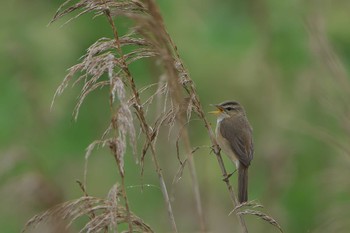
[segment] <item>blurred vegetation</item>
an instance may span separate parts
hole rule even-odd
[[[158,1],[167,27],[195,83],[204,107],[210,110],[209,104],[231,99],[239,100],[245,107],[254,130],[255,154],[250,174],[250,200],[256,199],[265,206],[264,211],[277,219],[286,232],[349,232],[350,202],[350,144],[350,82],[348,73],[350,66],[350,33],[348,29],[350,2],[338,0],[330,1],[241,1],[182,0],[174,1]],[[85,148],[94,140],[99,138],[109,123],[108,94],[102,90],[91,94],[82,106],[78,121],[74,122],[71,115],[80,88],[71,88],[55,102],[54,108],[50,112],[50,106],[54,92],[66,73],[66,69],[73,65],[91,44],[101,37],[111,37],[112,33],[104,17],[98,17],[92,20],[90,15],[86,15],[60,28],[61,22],[45,27],[62,1],[14,0],[2,2],[0,41],[1,67],[0,104],[1,108],[0,121],[0,223],[2,232],[18,232],[29,218],[35,214],[63,201],[80,197],[82,193],[74,180],[83,180]],[[215,157],[211,155],[209,149],[201,149],[195,153],[195,159],[208,229],[212,232],[231,232],[237,223],[228,214],[232,209]],[[131,155],[125,159],[128,172],[126,178],[132,211],[142,218],[158,232],[168,232],[166,212],[156,176],[150,164],[146,164],[143,182]],[[176,159],[175,144],[158,149],[165,155],[161,162],[168,170],[166,178],[172,194],[176,219],[181,232],[194,232],[198,230],[194,212],[194,206],[187,169],[179,183],[171,185],[179,165]],[[107,150],[101,149],[93,152],[89,161],[88,190],[91,195],[103,197],[117,180],[117,171],[112,157]],[[197,146],[211,145],[202,125],[193,120],[190,127],[193,144]],[[252,232],[273,232],[273,227],[248,215],[247,220],[248,229]],[[153,69],[146,64],[139,63],[131,68],[136,75],[137,87],[142,87],[147,81],[143,73],[145,69]],[[228,169],[233,171],[233,166],[226,159]],[[141,191],[142,182],[150,184]]]

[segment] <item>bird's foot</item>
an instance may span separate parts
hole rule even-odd
[[[222,151],[221,150],[220,146],[216,144],[217,145],[212,145],[211,148],[211,152],[215,152],[213,153],[218,154]]]

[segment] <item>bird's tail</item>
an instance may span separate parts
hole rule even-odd
[[[238,169],[238,197],[239,203],[247,202],[248,198],[248,167],[240,163]]]

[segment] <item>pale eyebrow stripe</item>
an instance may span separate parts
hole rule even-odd
[[[220,105],[224,107],[228,107],[229,106],[234,107],[239,105],[239,103],[234,101],[229,101],[231,102],[225,102],[221,104]]]

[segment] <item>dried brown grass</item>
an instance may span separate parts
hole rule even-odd
[[[237,208],[233,211],[239,220],[243,232],[248,232],[243,216],[247,214],[257,216],[282,230],[275,220],[259,211],[246,209],[241,211],[235,211],[243,206],[236,207],[238,203],[228,177],[214,133],[206,117],[194,84],[179,55],[175,45],[165,28],[162,17],[155,2],[151,0],[140,1],[134,0],[115,1],[111,0],[84,0],[76,1],[68,0],[61,5],[51,22],[58,20],[65,16],[70,15],[66,23],[88,13],[106,17],[113,33],[113,38],[101,38],[89,47],[81,62],[71,67],[63,81],[55,93],[54,100],[71,84],[82,83],[82,88],[73,115],[76,120],[80,108],[87,96],[97,88],[109,87],[110,124],[100,139],[91,143],[86,152],[86,162],[96,146],[108,146],[115,159],[118,168],[121,184],[114,186],[105,199],[90,196],[87,192],[86,185],[87,162],[85,170],[84,182],[80,184],[83,191],[84,196],[76,200],[66,202],[32,218],[26,225],[25,230],[50,219],[57,218],[68,220],[67,227],[77,219],[89,215],[89,219],[80,232],[105,232],[109,231],[118,232],[118,225],[124,223],[128,224],[128,232],[153,232],[151,228],[146,224],[130,210],[128,197],[126,193],[124,159],[126,153],[128,140],[134,154],[136,162],[140,162],[141,166],[140,170],[143,175],[145,157],[150,153],[168,214],[170,226],[173,232],[178,232],[172,207],[157,150],[157,139],[160,129],[164,126],[169,126],[171,130],[175,125],[181,128],[177,142],[182,144],[186,155],[185,161],[180,160],[180,169],[174,180],[178,180],[186,166],[189,168],[196,208],[199,217],[198,227],[202,233],[206,231],[205,223],[193,154],[199,147],[192,147],[187,124],[193,113],[201,120],[208,133],[212,149],[215,154],[231,199],[233,206]],[[159,69],[162,73],[157,83],[152,83],[145,87],[138,88],[128,66],[136,61],[149,58],[161,65]],[[125,35],[120,35],[115,22],[116,17],[131,20],[133,25]],[[137,157],[136,128],[137,123],[141,128],[141,135],[144,140],[140,158]],[[156,99],[157,111],[154,123],[150,122],[147,117],[149,106],[153,104]],[[146,90],[154,92],[143,102],[140,95]],[[131,51],[125,53],[125,46],[132,46]]]
[[[118,231],[117,225],[126,222],[131,222],[133,228],[133,232],[153,232],[153,230],[138,217],[122,206],[118,204],[118,198],[121,194],[117,185],[114,185],[108,193],[107,198],[103,199],[90,196],[86,196],[60,204],[48,210],[41,214],[35,216],[28,221],[25,227],[25,231],[33,228],[40,224],[47,223],[51,221],[63,220],[62,224],[64,224],[66,229],[76,220],[85,216],[89,216],[89,219],[79,232],[105,232],[109,231],[116,232]]]

